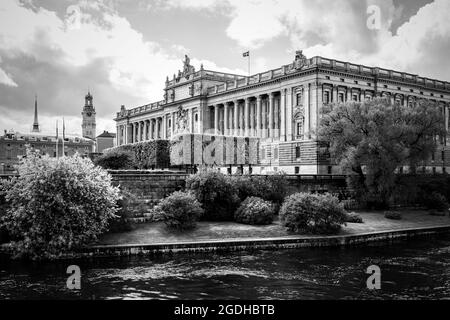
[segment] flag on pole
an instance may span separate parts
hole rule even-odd
[[[249,51],[243,53],[243,57],[249,57]]]

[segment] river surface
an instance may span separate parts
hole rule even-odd
[[[0,259],[0,299],[412,299],[450,299],[450,236],[436,238],[425,238],[392,244],[380,244],[365,246],[341,248],[314,248],[227,253],[179,254],[171,256],[116,258],[46,263],[27,263]],[[81,270],[81,290],[69,290],[66,286],[67,275],[66,270],[70,264],[77,264]],[[367,290],[366,281],[369,275],[364,272],[372,264],[381,268],[381,290]]]

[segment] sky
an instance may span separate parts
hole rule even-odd
[[[166,76],[171,77],[181,69],[184,55],[188,54],[197,71],[202,63],[206,69],[247,75],[247,60],[241,56],[243,52],[250,51],[252,74],[276,68],[293,61],[296,50],[302,50],[307,57],[319,56],[407,72],[427,77],[450,81],[450,1],[445,0],[150,0],[0,0],[0,130],[30,131],[33,123],[35,94],[38,96],[39,120],[43,132],[53,133],[57,119],[65,118],[68,133],[81,135],[81,113],[87,91],[92,92],[97,113],[97,134],[107,130],[115,133],[114,117],[122,104],[130,108],[163,99],[163,89]]]

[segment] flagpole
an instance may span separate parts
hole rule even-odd
[[[59,158],[58,147],[58,142],[59,138],[58,133],[58,120],[56,120],[56,156],[57,160]]]
[[[65,141],[64,143],[65,137],[65,127],[64,116],[63,119],[63,129],[62,144],[62,157],[66,156],[65,155]]]

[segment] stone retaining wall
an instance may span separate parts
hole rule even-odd
[[[154,173],[142,171],[136,173],[131,171],[129,172],[125,172],[115,173],[111,172],[113,184],[117,186],[120,185],[121,188],[125,189],[137,197],[139,204],[143,205],[143,210],[142,215],[149,211],[161,199],[176,191],[184,189],[187,176],[187,174],[169,173]]]

